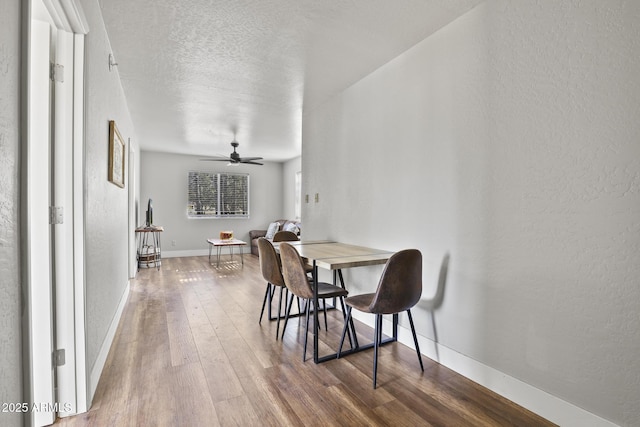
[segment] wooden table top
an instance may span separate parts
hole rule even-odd
[[[210,238],[212,239],[207,239],[208,243],[214,246],[227,246],[242,245],[246,245],[247,243],[241,240],[237,239],[225,239],[223,240]]]
[[[163,232],[164,230],[162,226],[142,226],[135,229],[135,232]]]
[[[336,242],[325,241],[297,242],[283,242],[290,244],[295,247],[301,257],[306,259],[310,265],[315,261],[317,266],[323,268],[332,270],[363,266],[383,264],[392,256],[394,252]],[[279,244],[274,242],[274,246],[278,249]]]

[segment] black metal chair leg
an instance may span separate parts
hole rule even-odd
[[[327,315],[326,300],[327,299],[323,299],[323,308],[325,324],[325,330],[328,331]]]
[[[273,295],[275,291],[275,286],[274,286],[270,283],[268,283],[269,289],[268,308],[268,317],[270,321],[273,320],[272,311],[272,307]]]
[[[292,305],[293,305],[293,301],[294,295],[292,292],[289,296],[289,298],[288,307],[286,311],[284,324],[283,327],[283,331],[281,337],[281,339],[283,339],[288,321]]]
[[[349,321],[349,325],[352,334],[354,347],[357,348],[359,347],[358,339],[356,333],[353,317],[351,317]]]
[[[419,361],[421,368],[422,372],[424,369],[418,342],[411,313],[409,308],[407,312],[412,332],[415,346]]]
[[[276,340],[278,339],[279,333],[280,320],[281,316],[282,308],[281,306],[282,302],[282,297],[284,289],[284,286],[280,286],[280,291],[278,305],[278,310],[277,323],[276,336]]]
[[[267,285],[264,298],[263,300],[261,312],[259,322],[260,324],[264,313],[265,307],[267,300],[270,300],[269,295],[270,297],[270,292],[271,284],[269,283],[267,283]]]
[[[382,314],[376,314],[374,336],[374,354],[373,377],[373,388],[376,389],[377,377],[377,373],[378,355],[380,340],[380,336],[382,324]]]
[[[287,306],[287,300],[289,296],[289,292],[288,288],[284,287],[283,286],[284,290],[284,294],[285,298],[284,297],[285,308],[284,306],[285,313],[283,313],[283,316],[286,312]]]
[[[318,302],[318,306],[314,308],[314,310],[313,314],[314,320],[317,324],[318,328],[318,330],[321,330],[321,326],[320,321],[319,321],[317,312],[319,308],[319,300]],[[324,300],[323,301],[324,303]]]
[[[309,301],[307,301],[306,308],[306,319],[305,336],[304,345],[303,358],[303,362],[307,361],[306,360],[307,343],[308,337],[309,322],[310,310],[310,306]]]

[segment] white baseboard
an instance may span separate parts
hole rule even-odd
[[[97,359],[92,368],[89,381],[89,403],[92,402],[101,375],[110,349],[125,306],[127,301],[130,289],[130,282],[128,281],[120,300],[114,316],[101,346]]]
[[[501,372],[418,334],[418,342],[422,354],[456,372],[552,422],[564,427],[618,427],[613,423],[522,381]],[[415,348],[412,335],[410,330],[399,325],[398,332],[398,341],[411,348]],[[373,316],[354,311],[352,313],[354,318],[368,325],[373,328]],[[383,324],[383,330],[385,334],[391,335],[391,319],[388,315]]]
[[[201,249],[197,250],[188,250],[174,251],[170,251],[162,250],[162,258],[186,257],[195,256],[208,256],[209,254],[208,249]],[[240,253],[238,250],[242,251],[244,255],[250,254],[250,249],[247,247],[234,247],[234,255],[239,255]],[[224,249],[223,256],[228,256],[229,252],[228,249]],[[216,256],[215,249],[214,249],[211,254],[212,257]]]
[[[168,251],[162,250],[162,258],[186,257],[195,256],[208,256],[209,253],[207,249],[203,249],[199,250],[192,250],[172,251]]]

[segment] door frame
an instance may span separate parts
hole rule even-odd
[[[22,3],[22,44],[23,50],[22,65],[24,78],[21,82],[21,177],[22,244],[23,332],[23,401],[31,407],[24,425],[50,425],[58,415],[65,416],[88,411],[88,398],[85,333],[84,220],[84,36],[88,31],[87,21],[77,0],[29,0]],[[32,119],[32,112],[37,110],[39,96],[45,96],[43,87],[32,86],[32,32],[45,30],[35,20],[46,23],[56,35],[48,41],[55,51],[51,56],[33,59],[42,70],[53,57],[57,63],[61,54],[66,58],[64,79],[69,79],[62,95],[51,103],[47,112],[40,111],[39,121],[46,115],[53,131],[40,131],[42,124]],[[63,203],[63,247],[48,246],[46,251],[59,251],[53,260],[49,255],[39,256],[43,241],[42,233],[49,235],[49,203]],[[73,171],[55,178],[63,181],[56,197],[64,194],[64,201],[53,201],[50,172],[38,173],[39,167]],[[53,367],[53,349],[61,346],[55,339],[65,340],[66,364],[58,368]],[[40,150],[50,137],[64,139],[64,148],[59,148],[56,141],[53,150],[62,154],[53,152],[44,159]],[[54,394],[53,375],[47,375],[55,370],[62,387]],[[59,272],[64,285],[56,286],[55,297],[51,284]],[[54,317],[54,305],[65,308],[57,311],[63,318]],[[43,179],[49,183],[43,186]]]
[[[54,381],[52,358],[53,339],[52,296],[51,228],[48,217],[51,191],[50,186],[51,105],[52,91],[49,75],[50,52],[53,41],[51,25],[46,21],[33,19],[30,23],[28,49],[28,87],[27,145],[23,144],[22,168],[23,180],[22,210],[25,214],[22,221],[23,233],[23,267],[24,305],[27,311],[23,313],[23,362],[26,366],[23,387],[25,397],[24,402],[29,404],[28,416],[25,420],[27,425],[43,425],[52,423],[55,418],[51,410],[34,410],[32,405],[53,403]]]

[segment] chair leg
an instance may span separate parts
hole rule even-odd
[[[317,324],[318,326],[318,330],[321,330],[321,325],[319,320],[317,311],[319,310],[319,305],[320,301],[318,301],[318,305],[314,308],[313,314],[314,320]],[[324,303],[324,300],[323,301]]]
[[[267,283],[267,285],[264,298],[263,300],[261,312],[259,322],[260,324],[264,313],[265,307],[267,300],[271,301],[270,300],[270,292],[271,284],[269,283]],[[270,312],[269,315],[270,317]]]
[[[281,305],[282,303],[282,297],[284,289],[284,286],[280,286],[280,291],[278,305],[277,327],[276,332],[276,340],[278,339],[280,322],[281,315],[282,309]]]
[[[284,303],[285,303],[283,315],[283,317],[286,312],[287,308],[287,302],[289,295],[288,287],[287,289],[285,285],[285,287],[283,287],[284,293]]]
[[[289,298],[288,307],[286,311],[284,324],[283,326],[283,330],[282,334],[281,339],[283,339],[288,321],[292,305],[293,305],[293,301],[294,295],[292,292],[289,296]],[[284,305],[287,307],[287,304]]]
[[[359,345],[357,336],[353,319],[353,317],[352,316],[349,322],[351,331],[351,332],[353,339],[353,343],[355,348],[359,348]]]
[[[419,348],[417,337],[414,326],[414,324],[410,310],[408,308],[407,312],[412,332],[415,346],[419,361],[421,368],[422,372],[424,369],[420,351]]]
[[[373,388],[376,389],[377,378],[377,374],[378,354],[380,342],[380,338],[382,326],[382,314],[376,314],[374,336],[374,354],[373,377]]]
[[[323,308],[325,324],[325,330],[328,331],[327,316],[326,299],[323,299]]]
[[[346,311],[345,320],[343,330],[341,335],[341,339],[339,347],[337,354],[337,358],[340,358],[342,349],[347,331],[349,327],[349,321],[351,317],[351,306],[347,306]],[[343,305],[343,310],[344,308],[344,303]]]
[[[269,293],[269,297],[267,301],[268,311],[268,320],[273,321],[271,320],[276,320],[272,313],[272,304],[275,291],[275,286],[270,283],[268,283]]]
[[[306,317],[305,338],[304,343],[303,358],[303,362],[307,361],[306,360],[307,343],[308,337],[309,322],[310,312],[310,300],[307,300],[306,305]]]

